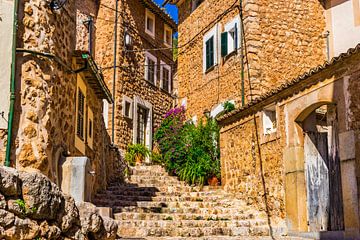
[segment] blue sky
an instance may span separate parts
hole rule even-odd
[[[170,14],[175,21],[178,22],[178,11],[176,6],[172,5],[169,5],[169,3],[166,7],[167,13]],[[154,0],[157,4],[161,6],[164,1],[165,0]]]

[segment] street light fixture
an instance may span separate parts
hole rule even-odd
[[[58,10],[60,9],[66,4],[67,0],[53,0],[50,2],[50,6],[52,10]]]

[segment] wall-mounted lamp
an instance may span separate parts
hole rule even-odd
[[[52,10],[58,10],[60,9],[66,4],[67,0],[53,0],[50,2],[50,6]]]
[[[124,40],[125,42],[125,46],[128,47],[132,46],[132,42],[133,44],[132,38],[128,32],[126,30]]]

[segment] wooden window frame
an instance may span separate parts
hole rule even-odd
[[[86,149],[86,140],[87,136],[86,132],[87,112],[86,114],[87,106],[86,102],[87,96],[87,88],[85,83],[79,73],[77,76],[76,98],[76,104],[75,111],[76,109],[75,116],[75,128],[74,132],[75,136],[75,146],[81,153],[85,155]],[[79,96],[78,98],[80,91],[84,96],[84,103],[83,108],[84,106],[83,120],[82,122],[83,126],[83,130],[84,136],[82,137],[78,135],[78,130],[79,118],[78,114],[79,108]]]
[[[145,74],[144,78],[150,83],[156,86],[157,78],[157,58],[148,52],[145,52]],[[148,78],[149,70],[149,60],[153,61],[155,63],[154,67],[154,71],[153,76],[154,74],[154,81],[152,81]]]
[[[166,24],[164,24],[164,44],[169,47],[172,47],[173,43],[173,37],[172,39],[173,32],[171,28]],[[170,42],[166,41],[168,40],[167,37],[168,36],[167,32],[171,33],[170,34]]]
[[[218,43],[219,45],[219,30],[218,32],[219,25],[217,24],[209,31],[204,35],[203,40],[203,71],[205,74],[215,67],[218,63],[219,49]],[[207,46],[208,41],[212,38],[213,38],[213,62],[212,66],[208,66],[207,49],[208,44]]]
[[[156,26],[156,19],[155,14],[150,11],[151,10],[146,9],[145,14],[145,32],[153,38],[155,38]],[[148,22],[148,18],[152,19],[153,23],[152,26],[153,31],[149,30]]]
[[[161,65],[160,80],[160,87],[164,90],[169,93],[171,93],[172,87],[172,75],[171,66],[167,65],[165,62],[161,61]],[[164,69],[168,71],[169,72],[168,79],[168,87],[166,90],[164,87]]]

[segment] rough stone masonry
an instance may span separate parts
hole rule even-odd
[[[103,217],[99,215],[95,206],[89,203],[84,203],[76,204],[73,198],[62,193],[57,186],[42,174],[33,172],[23,172],[10,168],[0,167],[0,238],[8,240],[30,240],[34,239],[51,240],[56,240],[60,239],[67,240],[85,240],[89,239],[110,240],[115,240],[118,226],[112,219]]]

